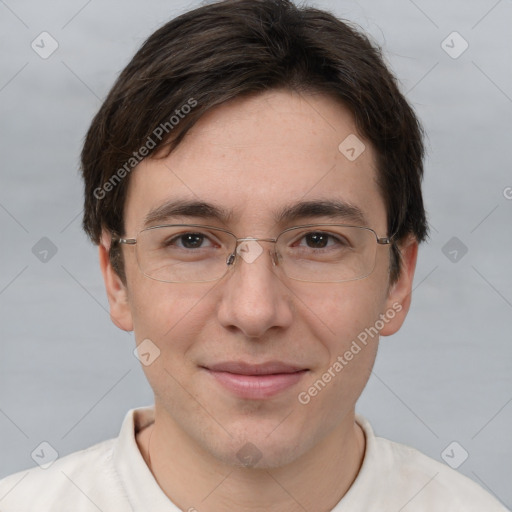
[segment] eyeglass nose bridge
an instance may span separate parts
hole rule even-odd
[[[246,237],[241,238],[236,238],[236,242],[234,250],[228,257],[226,261],[227,266],[231,266],[235,262],[238,249],[240,242],[260,242],[260,241],[273,243],[276,244],[278,240],[277,238],[262,238]],[[278,253],[276,249],[274,251],[270,251],[273,266],[277,265],[279,260],[281,257]]]

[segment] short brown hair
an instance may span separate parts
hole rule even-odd
[[[349,23],[317,8],[298,7],[288,0],[225,0],[197,8],[170,21],[150,36],[119,76],[89,128],[81,156],[82,172],[85,184],[84,230],[97,245],[104,228],[116,236],[124,235],[123,211],[129,180],[129,172],[142,156],[137,152],[150,140],[148,156],[172,141],[172,149],[178,145],[188,131],[203,114],[215,106],[238,97],[279,88],[286,88],[299,92],[325,93],[348,107],[353,114],[358,131],[376,149],[378,181],[386,206],[388,235],[394,234],[397,242],[412,234],[421,243],[427,236],[428,230],[421,190],[424,150],[421,126],[411,107],[399,90],[396,80],[383,61],[381,50]],[[401,269],[400,251],[394,242],[390,262],[390,282],[396,281]],[[124,270],[119,246],[111,246],[111,258],[115,269],[124,281]],[[185,116],[180,116],[178,123],[171,122],[184,105],[193,105]],[[157,127],[161,136],[155,137]]]

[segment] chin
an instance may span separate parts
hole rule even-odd
[[[231,429],[227,429],[233,437],[226,439],[226,435],[221,438],[211,439],[203,438],[200,443],[214,458],[229,466],[251,469],[273,469],[285,466],[291,463],[301,456],[309,448],[304,441],[309,436],[291,435],[290,426],[278,432],[277,424],[273,421],[273,427],[262,431],[261,424],[238,425],[239,432],[235,432]],[[313,444],[312,440],[307,444]]]

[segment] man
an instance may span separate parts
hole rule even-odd
[[[392,335],[401,327],[409,308],[418,244],[426,238],[427,228],[421,192],[423,146],[419,123],[375,49],[364,36],[326,12],[308,8],[299,9],[286,0],[230,0],[201,7],[172,21],[152,35],[122,73],[91,125],[82,154],[85,200],[84,229],[97,245],[113,322],[121,329],[134,332],[138,353],[155,396],[155,406],[129,411],[119,437],[56,461],[51,467],[13,475],[0,483],[1,511],[245,511],[501,511],[505,508],[466,477],[408,447],[375,437],[369,422],[354,412],[356,403],[371,373],[380,336]]]

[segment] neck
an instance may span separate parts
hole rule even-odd
[[[156,414],[154,423],[138,434],[137,441],[142,454],[159,485],[172,502],[184,510],[203,512],[220,512],[235,510],[243,512],[302,512],[306,510],[325,512],[332,510],[348,490],[357,476],[364,457],[365,441],[363,430],[355,422],[353,414],[301,457],[284,466],[263,469],[239,467],[223,463],[201,448],[169,418],[161,418]]]

